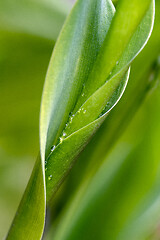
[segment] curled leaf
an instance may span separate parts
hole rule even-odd
[[[148,40],[152,30],[154,18],[154,1],[140,1],[135,0],[131,2],[124,0],[119,1],[116,11],[110,0],[106,1],[90,0],[89,1],[79,0],[76,3],[63,28],[53,53],[46,78],[43,95],[41,109],[40,133],[41,149],[41,155],[45,162],[45,172],[46,180],[47,200],[49,200],[60,184],[72,166],[75,158],[87,143],[98,127],[104,120],[109,112],[121,98],[127,84],[129,76],[129,67],[132,61],[143,48]]]

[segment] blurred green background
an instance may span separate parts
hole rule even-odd
[[[134,239],[160,239],[160,232],[158,227],[160,223],[160,113],[160,88],[159,83],[160,69],[160,1],[156,0],[156,17],[154,31],[148,44],[132,65],[131,75],[127,89],[122,99],[112,112],[86,149],[80,156],[73,170],[54,200],[49,211],[45,238],[50,240],[55,233],[55,239],[130,239],[134,235]],[[4,237],[11,223],[28,180],[39,149],[39,114],[42,91],[47,68],[54,45],[64,21],[74,1],[64,0],[9,0],[0,0],[0,109],[1,113],[0,122],[0,224],[0,240]],[[92,179],[83,191],[88,172]]]

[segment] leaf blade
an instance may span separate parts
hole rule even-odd
[[[64,116],[63,123],[63,127],[56,123],[59,121],[60,117],[59,117],[56,120],[57,114],[56,116],[55,114],[52,118],[52,114],[58,113],[57,112],[54,107],[54,109],[52,109],[53,96],[57,97],[56,93],[53,92],[57,90],[55,86],[57,83],[54,82],[54,72],[59,77],[59,76],[56,72],[56,65],[53,64],[54,60],[54,54],[52,59],[51,60],[50,67],[51,69],[54,65],[54,68],[48,71],[52,71],[47,76],[45,88],[46,93],[45,91],[44,97],[42,101],[42,116],[46,115],[45,114],[45,110],[46,112],[48,111],[48,120],[46,121],[41,121],[42,126],[45,126],[44,131],[42,131],[46,133],[41,135],[41,139],[44,141],[41,145],[43,150],[43,155],[46,154],[46,174],[47,194],[47,202],[51,196],[49,193],[51,190],[53,194],[54,193],[61,182],[61,179],[63,179],[63,175],[66,175],[72,164],[71,163],[76,156],[79,152],[79,147],[75,148],[74,147],[74,142],[78,136],[81,130],[87,129],[88,126],[90,126],[95,123],[98,123],[98,118],[102,110],[105,106],[107,102],[107,94],[109,94],[113,95],[114,92],[116,92],[117,83],[115,82],[117,81],[119,85],[121,81],[122,83],[122,77],[127,68],[131,62],[139,52],[144,46],[151,33],[153,27],[154,17],[154,1],[147,1],[143,7],[140,2],[139,8],[139,12],[142,7],[144,9],[143,10],[140,15],[141,16],[136,15],[137,19],[138,19],[136,23],[132,21],[132,27],[130,31],[132,32],[131,39],[130,38],[130,34],[127,39],[127,43],[126,52],[124,51],[122,55],[122,63],[120,64],[121,68],[119,70],[117,63],[116,65],[114,60],[115,68],[116,69],[118,69],[114,73],[101,88],[100,87],[97,91],[97,82],[94,86],[94,81],[93,82],[93,86],[95,91],[96,89],[95,96],[91,94],[93,89],[88,85],[88,89],[87,87],[87,81],[85,87],[86,88],[91,92],[87,95],[86,93],[86,99],[88,98],[85,103],[85,100],[81,101],[81,96],[83,95],[79,95],[79,97],[76,103],[75,102],[76,98],[71,94],[72,99],[74,104],[76,105],[74,109],[78,112],[78,108],[76,108],[77,104],[79,108],[79,98],[81,103],[80,106],[84,101],[84,106],[87,106],[87,110],[90,114],[87,115],[86,112],[78,115],[80,116],[77,119],[77,113],[71,116],[68,123],[67,120],[67,116],[68,116],[65,111],[66,110],[66,106],[63,99],[61,102],[61,96],[58,91],[58,97],[54,104],[57,106],[55,107],[60,109],[60,111],[62,110],[61,106],[65,109],[64,110],[61,116],[62,119]],[[73,141],[73,146],[71,143],[71,149],[74,148],[76,154],[73,154],[73,158],[69,154],[69,159],[68,157],[69,151],[67,152],[66,153],[66,162],[69,162],[69,165],[65,164],[65,162],[63,162],[63,159],[62,160],[63,164],[60,163],[61,161],[58,157],[59,161],[55,160],[54,162],[54,156],[56,160],[55,152],[57,151],[57,150],[54,145],[53,152],[52,152],[51,148],[51,143],[58,146],[58,150],[60,148],[61,150],[61,144],[63,149],[63,145],[66,141],[63,139],[67,136],[66,142],[67,140],[68,142],[69,136],[73,137],[75,133],[75,140]],[[106,55],[105,53],[103,57],[101,53],[105,50],[104,49],[105,40],[107,43],[108,39],[109,38],[105,37],[104,42],[101,46],[99,50],[98,56],[92,64],[92,70],[88,73],[86,78],[84,79],[86,80],[81,79],[81,87],[84,80],[88,81],[90,84],[91,80],[96,80],[96,79],[95,75],[93,78],[93,72],[94,74],[96,70],[94,70],[95,64],[98,60],[99,62],[101,57],[103,60],[104,58],[103,65],[106,60]],[[50,126],[49,128],[50,123],[52,126],[52,122],[54,122],[54,131],[56,132],[57,136],[57,137],[51,133],[50,138],[46,135],[50,132]],[[48,104],[47,108],[51,110],[46,110],[47,100],[43,106],[43,101],[48,93],[49,91],[49,96],[54,95],[51,97],[51,101],[48,96]],[[118,102],[117,101],[122,94],[126,85],[127,79],[128,81],[128,76],[126,76],[125,81],[124,88],[122,88],[116,101],[114,102]],[[58,178],[54,170],[60,168],[61,165],[62,169],[62,170]],[[114,32],[116,32],[116,30],[118,19],[117,15],[115,13],[115,18],[112,20],[116,22],[116,26],[113,31]],[[76,14],[76,12],[79,6],[78,4],[82,3],[84,1],[80,2],[80,0],[77,4],[71,15],[73,14],[74,17],[74,10]],[[67,88],[68,81],[67,80],[65,84],[65,89],[62,83],[62,87],[61,91],[66,91],[66,86]],[[103,82],[105,79],[105,82],[107,77],[104,73],[106,74],[106,70],[104,68],[103,71]],[[52,81],[54,86],[56,90],[53,91],[53,88],[49,90],[49,86]],[[125,0],[122,0],[122,10],[124,10],[126,2]],[[59,41],[63,40],[62,44],[64,40],[67,41],[67,37],[65,40],[65,35],[62,34],[62,35]],[[83,136],[85,140],[83,144],[80,140],[80,146],[84,144],[85,146],[85,141],[87,142],[86,137],[81,135],[81,139]],[[112,84],[110,85],[114,90],[110,94],[111,88],[107,91],[107,85],[109,88],[109,84]],[[59,56],[60,60],[64,61],[65,57],[62,57],[62,51]],[[96,103],[95,99],[97,98],[100,104],[96,108]],[[129,14],[131,10],[132,12],[132,5],[131,3],[127,17]],[[143,39],[139,39],[139,37],[137,41],[137,35],[143,36]],[[53,179],[55,174],[55,182],[54,180],[50,181],[50,177],[51,175]],[[96,10],[94,9],[96,1],[94,1],[93,7],[92,11]],[[48,145],[45,153],[45,141]],[[114,104],[110,106],[110,109],[106,109],[104,110],[109,111],[114,105]],[[82,66],[80,65],[78,69],[78,70],[83,66],[84,62],[83,62]],[[98,65],[97,68],[97,72],[99,72],[100,71]],[[118,79],[118,76],[122,76],[117,80],[115,81],[116,78]],[[105,97],[106,98],[106,102],[102,99]],[[134,14],[134,10],[131,15],[131,19],[132,18],[132,14],[135,15]],[[137,43],[138,40],[138,43],[136,47],[133,46]],[[111,48],[112,44],[110,45],[109,43],[109,49]],[[103,117],[106,118],[105,114],[106,112],[105,111]],[[69,59],[73,62],[74,58]],[[61,133],[63,128],[65,132]],[[107,34],[111,35],[108,33],[110,32],[110,28],[109,29],[108,27],[109,31]],[[68,104],[67,100],[65,99],[66,104]],[[133,4],[137,4],[136,0]],[[127,18],[125,18],[125,22],[127,22]],[[65,171],[63,171],[63,165],[64,165],[64,167]],[[102,118],[100,118],[99,117],[100,123]],[[89,129],[90,135],[92,135],[92,134]],[[55,125],[57,125],[57,129],[56,130]],[[93,127],[93,134],[95,130]],[[65,122],[67,127],[64,126]],[[62,150],[61,152],[65,152],[66,151]],[[121,15],[121,21],[123,20]],[[65,53],[64,56],[68,56]],[[60,62],[59,61],[58,66],[59,68],[59,63],[62,63]],[[85,107],[83,111],[86,111]],[[63,138],[63,134],[66,136]],[[66,167],[66,166],[68,166],[68,171]],[[121,31],[124,32],[123,28]],[[64,26],[64,31],[66,30]],[[89,140],[89,134],[88,136],[87,134],[88,138]],[[61,79],[62,78],[57,78],[57,79]],[[74,79],[77,81],[77,78]],[[70,85],[69,84],[69,89],[70,89]],[[70,90],[69,91],[69,96],[70,94]],[[62,158],[63,158],[65,158],[63,155]],[[108,26],[112,26],[112,24]],[[62,45],[60,45],[61,47],[62,49]],[[115,56],[114,56],[116,60],[117,60]],[[54,119],[56,119],[55,123]],[[58,141],[58,137],[59,135],[59,139]],[[114,33],[113,32],[113,35],[114,37]],[[126,36],[123,32],[122,35],[124,34]],[[67,112],[69,113],[68,109]],[[110,3],[110,1],[107,2]],[[122,52],[122,51],[123,50],[119,51]],[[53,111],[53,113],[50,112]],[[94,115],[94,114],[96,114],[98,115]],[[42,137],[42,136],[44,136],[46,137]],[[83,149],[83,147],[80,148]],[[120,31],[119,29],[118,32]],[[83,45],[82,48],[84,47]],[[126,55],[128,54],[129,56]],[[72,82],[71,85],[73,84]],[[96,112],[97,109],[97,113]]]
[[[14,240],[12,239],[22,240],[41,239],[42,237],[44,227],[45,219],[45,195],[44,180],[43,169],[42,167],[40,158],[38,158],[35,165],[30,179],[18,209],[7,236],[5,240]]]

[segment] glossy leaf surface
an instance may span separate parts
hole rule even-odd
[[[89,129],[87,134],[87,127],[101,120],[100,116],[106,117],[106,113],[115,105],[121,96],[125,88],[129,75],[125,73],[131,62],[134,58],[144,46],[151,32],[153,26],[154,12],[154,2],[146,1],[143,5],[133,2],[128,7],[128,11],[126,14],[126,2],[120,2],[114,17],[114,7],[110,1],[101,3],[96,1],[78,1],[72,11],[62,31],[53,53],[45,83],[42,101],[41,116],[41,155],[46,158],[46,169],[47,199],[50,199],[52,189],[53,194],[57,187],[72,166],[72,158],[69,153],[72,149],[75,154],[73,158],[78,154],[92,134]],[[62,157],[62,165],[59,158],[56,158],[57,147],[60,152],[65,154],[63,147],[64,142],[68,142],[66,157]],[[80,145],[74,146],[74,142],[78,139],[78,135],[85,129],[84,136],[79,139],[86,139]],[[119,26],[119,21],[122,21],[122,26],[127,25],[128,27],[125,32]],[[117,41],[124,38],[123,43],[126,42],[122,47]],[[72,146],[69,142],[70,136],[75,138]],[[61,174],[56,175],[57,169],[61,169]],[[99,26],[97,18],[102,19]],[[139,9],[133,9],[134,3]],[[124,11],[127,18],[121,16]],[[113,48],[113,44],[120,47]],[[94,29],[92,26],[93,22],[95,25]],[[97,43],[95,49],[95,38]],[[95,10],[97,15],[93,14]],[[107,21],[105,16],[108,16]],[[130,29],[129,25],[133,26]],[[131,16],[135,14],[134,18]],[[96,31],[97,27],[99,31]]]

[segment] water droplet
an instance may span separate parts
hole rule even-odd
[[[52,175],[51,174],[48,178],[49,182],[52,178]]]
[[[70,117],[69,122],[72,123],[73,117]]]
[[[56,146],[54,144],[51,148],[51,152],[53,152]]]
[[[69,123],[72,123],[73,117],[76,115],[72,114],[74,115],[70,116],[69,121]]]
[[[84,110],[83,112],[85,115],[86,111],[86,110]]]
[[[82,93],[82,97],[84,97],[84,95],[86,94]]]
[[[80,108],[78,111],[78,113],[80,113],[82,109]]]
[[[47,168],[45,168],[45,171],[47,171]]]
[[[61,137],[59,138],[60,142],[61,143],[62,143],[64,139],[65,138]]]
[[[47,163],[47,161],[45,161],[45,166]]]
[[[72,123],[73,117],[74,116],[73,114],[70,118],[70,123]]]
[[[117,66],[119,63],[119,61],[117,61],[116,64]]]
[[[66,133],[64,131],[63,134],[64,138],[66,135]]]

